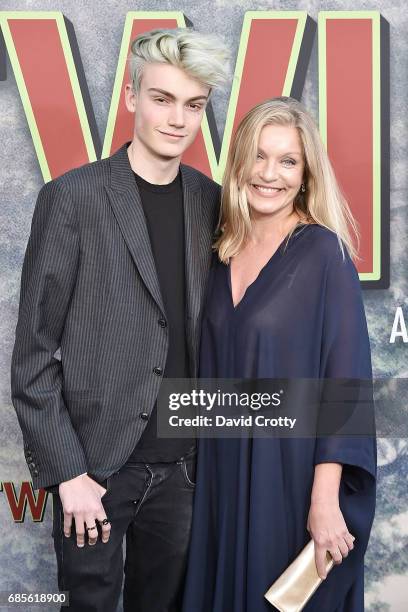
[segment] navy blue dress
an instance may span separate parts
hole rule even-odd
[[[305,607],[305,611],[344,612],[362,612],[364,608],[364,558],[375,510],[376,446],[374,437],[326,438],[199,439],[197,477],[191,541],[183,606],[183,612],[267,612],[276,609],[262,597],[271,584],[286,568],[311,538],[306,529],[315,464],[325,462],[338,462],[344,465],[340,489],[340,504],[348,529],[355,537],[354,548],[343,562],[332,570]],[[370,348],[358,274],[348,255],[343,259],[336,235],[317,225],[298,226],[286,247],[282,244],[247,290],[239,304],[234,308],[231,294],[230,269],[215,258],[210,275],[202,326],[200,376],[206,378],[371,378]]]

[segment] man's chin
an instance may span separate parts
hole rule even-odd
[[[161,147],[156,149],[156,154],[163,159],[167,159],[168,160],[180,158],[184,153],[188,147],[183,146],[177,145],[179,146],[175,146]]]

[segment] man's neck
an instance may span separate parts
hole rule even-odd
[[[133,171],[148,182],[157,185],[163,185],[171,183],[175,178],[179,172],[180,158],[161,158],[143,148],[137,140],[133,140],[127,150],[130,163]]]

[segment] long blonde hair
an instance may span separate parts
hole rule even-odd
[[[222,200],[218,230],[220,234],[214,246],[222,262],[228,263],[229,259],[241,251],[251,232],[251,215],[245,187],[250,178],[256,158],[261,129],[267,125],[282,125],[297,128],[302,145],[305,165],[304,178],[305,192],[299,191],[294,202],[294,208],[301,218],[320,225],[332,231],[337,235],[343,255],[345,246],[351,257],[356,258],[359,241],[358,228],[347,202],[340,190],[332,167],[321,139],[316,125],[311,116],[297,100],[287,97],[279,97],[262,102],[250,110],[241,121],[232,139],[223,180]]]

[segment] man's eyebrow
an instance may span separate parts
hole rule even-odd
[[[148,92],[154,93],[158,93],[164,95],[169,98],[173,100],[175,100],[175,96],[171,93],[165,90],[163,90],[159,88],[150,88],[149,87]],[[200,95],[194,97],[187,100],[189,102],[201,100],[206,101],[209,97],[204,95]]]

